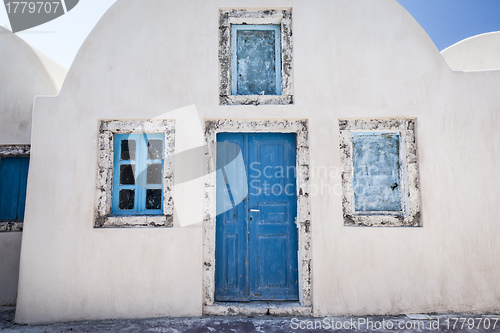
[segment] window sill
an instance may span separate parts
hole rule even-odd
[[[407,216],[397,215],[357,215],[359,214],[354,215],[344,214],[344,226],[353,226],[376,227],[421,227],[420,219],[420,215],[421,214],[417,213],[412,215]]]
[[[94,227],[97,228],[120,228],[143,227],[173,227],[173,215],[160,215],[158,216],[112,216],[104,217],[96,221]]]
[[[3,222],[0,222],[0,233],[5,232],[21,232],[23,229],[23,222],[12,222],[7,221]]]
[[[278,105],[289,105],[293,104],[293,95],[220,95],[220,104],[223,105]]]

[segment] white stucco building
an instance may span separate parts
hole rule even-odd
[[[455,44],[442,51],[441,53],[451,69],[455,71],[472,71],[495,70],[500,70],[500,32],[491,32],[470,37]]]
[[[37,97],[33,119],[32,148],[22,247],[16,322],[29,323],[90,319],[168,316],[192,316],[234,313],[259,313],[325,316],[469,311],[481,312],[500,311],[498,216],[500,144],[500,71],[465,73],[452,71],[425,32],[395,0],[335,0],[325,1],[288,0],[144,1],[120,0],[104,15],[81,48],[57,97]],[[295,170],[293,175],[277,175],[280,168]],[[255,178],[260,192],[252,193]],[[261,181],[269,180],[269,189],[263,187]]]
[[[11,184],[5,184],[10,176],[7,172],[6,164],[22,155],[26,160],[30,153],[32,113],[35,95],[57,95],[65,76],[66,71],[44,55],[33,49],[18,37],[4,28],[0,26],[0,56],[2,60],[0,66],[0,165],[0,215],[0,305],[13,305],[16,301],[20,252],[22,233],[22,216],[9,216],[7,204],[12,202],[4,197],[12,192]],[[28,174],[24,174],[24,184]],[[18,215],[23,215],[20,207]],[[24,197],[21,193],[18,197]]]

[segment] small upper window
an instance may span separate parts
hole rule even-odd
[[[291,25],[292,9],[269,9],[261,10],[241,9],[235,10],[220,10],[220,45],[219,50],[220,72],[220,87],[219,92],[220,104],[224,105],[239,104],[251,105],[268,104],[293,104],[292,36]]]
[[[232,95],[281,95],[281,60],[280,29],[280,25],[232,25],[232,39],[231,43],[232,51]]]

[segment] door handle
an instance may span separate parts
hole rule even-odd
[[[260,210],[258,209],[250,209],[250,212],[260,212]]]

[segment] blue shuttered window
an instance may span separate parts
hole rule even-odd
[[[5,158],[0,158],[0,221],[23,221],[25,208],[27,182],[29,163],[29,157],[9,157]]]
[[[231,72],[232,79],[231,86],[231,95],[282,95],[281,68],[281,42],[280,25],[231,25]]]
[[[163,186],[164,152],[164,134],[114,134],[114,158],[113,181],[112,206],[112,214],[117,215],[163,215]]]
[[[399,133],[386,132],[355,132],[351,134],[353,150],[352,156],[353,160],[353,174],[354,208],[356,212],[361,212],[365,213],[374,212],[402,212],[403,207],[402,200],[400,158],[400,137]]]

